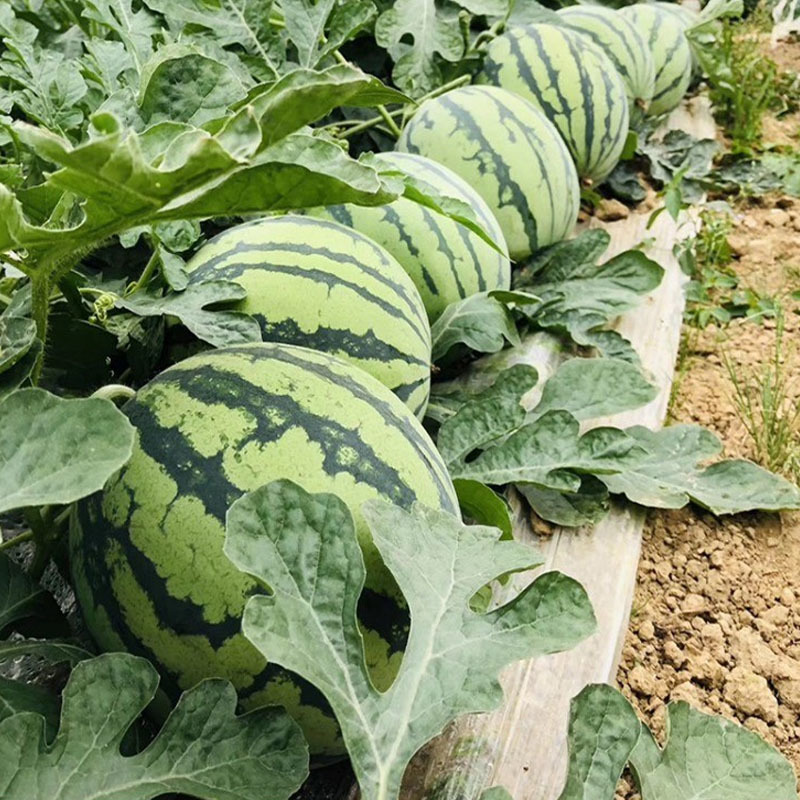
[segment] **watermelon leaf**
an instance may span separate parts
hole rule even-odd
[[[460,714],[491,710],[504,697],[497,676],[502,667],[514,661],[570,648],[594,630],[595,623],[588,597],[579,584],[555,571],[541,576],[504,606],[483,615],[470,609],[470,598],[498,575],[529,569],[541,561],[532,549],[513,541],[502,541],[499,529],[464,525],[450,514],[418,506],[411,513],[379,500],[369,501],[362,507],[375,544],[406,598],[412,618],[406,651],[394,683],[383,694],[375,689],[367,671],[356,609],[366,575],[352,517],[343,502],[331,494],[310,494],[289,481],[278,481],[244,495],[229,508],[225,551],[232,562],[270,588],[272,593],[251,597],[244,612],[243,631],[253,644],[271,660],[311,681],[325,696],[336,714],[364,798],[397,799],[404,771],[415,752]]]
[[[32,321],[24,317],[12,316],[0,317],[0,373],[5,372],[18,363],[33,346],[36,339],[36,326]]]
[[[453,9],[443,9],[432,0],[398,0],[378,17],[375,27],[375,38],[378,44],[387,50],[395,62],[392,77],[395,84],[415,98],[437,88],[442,83],[442,74],[438,59],[450,62],[457,62],[464,53],[464,40]]]
[[[608,490],[599,479],[591,475],[582,475],[579,489],[574,492],[561,492],[540,487],[533,484],[517,484],[516,488],[525,498],[532,509],[544,520],[565,527],[579,527],[593,525],[605,518],[610,507]]]
[[[35,685],[12,680],[0,676],[0,724],[5,719],[17,713],[28,712],[33,712],[43,716],[45,723],[45,736],[47,742],[51,741],[58,726],[59,706],[57,697],[50,692]]]
[[[697,711],[683,701],[667,705],[667,742],[663,751],[658,747],[650,731],[641,723],[629,702],[619,691],[605,684],[593,684],[584,688],[571,702],[568,739],[569,759],[567,781],[558,800],[612,800],[625,764],[630,763],[643,800],[729,800],[734,797],[752,800],[797,800],[796,780],[789,762],[774,748],[753,732],[731,721]]]
[[[66,633],[69,628],[52,595],[26,574],[20,566],[6,555],[0,552],[0,636],[5,635],[12,629],[18,632],[42,634],[45,630],[49,633]]]
[[[484,450],[475,459],[468,462],[461,460],[453,461],[448,464],[452,477],[480,481],[487,484],[532,483],[542,487],[560,491],[573,492],[579,491],[581,483],[579,473],[599,474],[619,472],[642,458],[646,452],[635,440],[619,429],[608,427],[598,427],[581,434],[578,420],[566,411],[552,410],[520,428],[501,443]]]
[[[656,508],[680,508],[692,501],[717,515],[738,513],[755,509],[769,511],[800,508],[800,489],[785,479],[751,462],[741,459],[724,460],[702,468],[698,465],[718,455],[723,450],[720,441],[713,433],[698,426],[681,424],[654,431],[638,426],[627,429],[627,434],[639,443],[641,457],[616,474],[599,476],[612,493],[624,494],[633,502]]]
[[[0,507],[0,512],[30,506],[69,503],[102,488],[106,480],[127,461],[131,454],[134,440],[134,428],[123,414],[108,400],[97,398],[63,400],[41,389],[28,388],[13,392],[0,401]]]
[[[259,323],[249,315],[239,311],[205,309],[206,306],[243,300],[246,296],[246,289],[232,281],[208,281],[188,284],[181,292],[173,292],[162,296],[159,292],[139,292],[115,299],[115,305],[140,316],[175,316],[198,338],[216,347],[262,341]]]
[[[6,661],[25,656],[44,659],[52,664],[63,663],[77,664],[93,655],[79,645],[67,640],[43,639],[21,639],[15,638],[0,642],[0,663]]]
[[[505,304],[486,293],[478,293],[449,305],[431,327],[432,343],[432,357],[435,362],[443,359],[455,345],[462,344],[477,352],[492,353],[502,349],[506,341],[514,345],[519,343],[519,336],[512,316]]]
[[[308,774],[308,749],[298,726],[281,709],[267,708],[236,717],[236,690],[225,680],[206,680],[184,693],[158,735],[146,749],[133,756],[122,756],[119,749],[126,731],[155,695],[159,677],[147,660],[123,653],[111,653],[79,663],[71,674],[63,694],[60,729],[51,747],[45,745],[43,719],[38,713],[21,712],[0,721],[0,792],[5,800],[50,800],[57,795],[105,800],[148,800],[170,792],[211,800],[281,800],[296,792]]]
[[[544,384],[541,398],[529,418],[536,418],[553,409],[567,410],[580,421],[602,417],[641,407],[652,401],[658,394],[656,387],[646,380],[641,370],[626,361],[609,358],[573,358],[564,362]]]

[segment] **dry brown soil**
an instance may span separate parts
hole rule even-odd
[[[620,687],[662,739],[666,705],[670,700],[686,700],[699,708],[734,719],[759,732],[785,754],[800,775],[800,514],[752,514],[718,519],[696,508],[650,514],[645,532],[633,610],[618,677]],[[684,351],[671,410],[672,421],[703,424],[724,440],[726,455],[756,458],[753,446],[733,402],[733,386],[722,359],[726,352],[741,375],[759,369],[774,350],[775,322],[769,319],[764,325],[736,320],[724,329],[710,327],[701,333],[684,325]],[[730,239],[735,255],[733,266],[742,285],[783,298],[786,309],[786,365],[794,404],[800,401],[800,304],[787,296],[800,288],[800,200],[773,197],[763,199],[760,204],[737,208],[737,224]],[[800,43],[782,55],[786,66],[800,67]],[[633,800],[639,796],[625,784],[617,797]],[[797,136],[796,118],[791,136]]]

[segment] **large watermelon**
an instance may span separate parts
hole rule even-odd
[[[386,249],[405,269],[419,291],[431,322],[435,320],[449,304],[479,292],[510,288],[510,262],[476,234],[451,219],[409,199],[401,198],[388,205],[380,207],[344,205],[312,210],[312,214],[330,218],[364,233]],[[405,172],[440,195],[461,200],[469,205],[488,234],[505,250],[506,245],[498,222],[479,194],[456,174],[442,165],[422,156],[395,152],[377,154],[375,159],[379,164]]]
[[[598,5],[581,5],[564,8],[557,12],[566,24],[584,35],[605,52],[616,68],[624,82],[629,103],[630,116],[633,121],[640,121],[653,98],[655,83],[655,69],[649,47],[633,24],[616,10]]]
[[[558,129],[572,154],[580,177],[593,182],[602,181],[616,166],[624,147],[629,127],[629,113],[625,84],[609,58],[577,32],[567,27],[540,23],[512,28],[492,41],[487,50],[483,71],[478,79],[516,93],[538,107]]]
[[[285,704],[301,723],[315,753],[333,755],[344,751],[338,728],[321,696],[312,687],[266,663],[240,632],[240,618],[248,595],[257,590],[252,580],[236,570],[223,553],[225,513],[230,504],[243,493],[277,479],[290,479],[311,492],[335,492],[354,513],[368,571],[367,590],[361,599],[367,654],[382,686],[386,684],[401,646],[404,616],[397,603],[395,586],[380,562],[359,509],[366,499],[380,497],[409,508],[415,501],[457,513],[457,500],[445,467],[429,436],[400,400],[374,378],[338,358],[304,348],[263,343],[209,351],[182,361],[151,380],[123,409],[138,431],[132,460],[98,493],[80,502],[73,513],[70,542],[74,587],[89,630],[103,650],[124,650],[145,656],[157,664],[172,696],[208,676],[224,676],[235,684],[245,709],[266,704]]]
[[[537,108],[519,96],[496,87],[467,86],[425,101],[403,131],[398,143],[400,151],[420,154],[441,163],[456,173],[479,193],[497,218],[512,257],[521,260],[539,249],[563,240],[571,231],[577,219],[580,193],[577,175],[569,153],[555,128]]]
[[[691,80],[693,65],[693,56],[689,42],[684,32],[684,26],[677,14],[673,11],[667,12],[655,5],[642,3],[623,8],[620,12],[634,24],[649,46],[655,66],[655,89],[653,98],[648,111],[649,115],[658,115],[669,112],[679,105],[687,91]]]
[[[305,346],[349,359],[388,386],[421,418],[427,405],[430,384],[431,340],[429,323],[418,291],[397,261],[371,239],[338,223],[294,215],[263,219],[231,228],[206,244],[187,264],[191,280],[225,279],[235,281],[247,289],[247,296],[237,308],[256,317],[261,326],[264,340]]]

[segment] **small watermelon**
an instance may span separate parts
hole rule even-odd
[[[357,230],[373,239],[390,253],[404,268],[419,291],[431,322],[435,321],[448,305],[479,292],[510,288],[510,263],[508,259],[463,225],[412,200],[401,198],[388,205],[376,208],[350,204],[311,210],[312,215],[330,218]],[[477,220],[493,240],[505,251],[506,245],[498,222],[480,195],[452,171],[430,159],[405,153],[382,153],[374,156],[379,165],[405,172],[440,195],[461,200],[471,207]]]
[[[301,345],[347,358],[391,388],[420,418],[425,413],[430,385],[431,344],[430,327],[419,293],[399,263],[373,240],[338,223],[294,215],[259,220],[228,229],[201,248],[187,265],[191,281],[232,280],[246,288],[247,296],[236,308],[254,316],[259,322],[264,340]]]
[[[523,98],[502,89],[486,86],[467,86],[425,101],[403,131],[398,143],[400,151],[423,155],[448,167],[477,191],[497,218],[512,258],[522,259],[539,249],[563,240],[575,225],[579,208],[580,190],[576,171],[568,150],[555,128],[539,110]]]
[[[628,98],[631,120],[637,122],[642,118],[652,99],[655,87],[655,69],[649,47],[632,23],[616,10],[598,5],[580,5],[567,7],[556,12],[567,25],[586,36],[609,57],[623,80]]]
[[[688,40],[684,32],[684,25],[674,11],[666,11],[653,4],[640,4],[624,7],[620,13],[632,22],[648,44],[652,55],[655,68],[655,92],[647,113],[654,116],[669,112],[678,106],[688,90],[693,70],[693,54]]]
[[[205,677],[218,676],[232,680],[246,709],[269,704],[284,704],[302,725],[314,753],[331,757],[345,752],[338,727],[320,693],[296,677],[268,664],[240,632],[241,616],[248,596],[258,590],[252,579],[237,570],[223,553],[226,509],[242,494],[277,479],[290,479],[308,491],[336,493],[353,512],[369,575],[360,608],[369,663],[380,686],[391,681],[407,624],[394,583],[380,561],[359,508],[369,498],[383,498],[408,509],[416,501],[458,514],[457,498],[445,466],[429,436],[404,404],[376,379],[341,359],[300,347],[263,343],[214,350],[186,359],[157,376],[122,408],[138,432],[133,456],[102,490],[75,505],[69,536],[74,586],[88,629],[102,650],[125,650],[151,659],[163,675],[162,684],[173,697]]]
[[[542,23],[515,27],[492,41],[487,50],[483,71],[478,79],[516,93],[539,108],[560,132],[576,163],[578,176],[592,182],[600,182],[611,172],[618,162],[624,147],[629,127],[629,112],[625,84],[613,64],[603,52],[571,28]]]

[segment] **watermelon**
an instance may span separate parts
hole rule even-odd
[[[679,105],[687,91],[691,80],[693,68],[692,51],[679,16],[673,11],[666,11],[652,4],[637,4],[621,9],[621,13],[634,24],[648,44],[653,58],[655,69],[655,92],[647,113],[655,116],[669,112]]]
[[[558,129],[575,161],[579,176],[590,182],[600,182],[614,169],[623,151],[629,127],[629,113],[626,88],[622,78],[606,55],[579,33],[567,27],[539,23],[515,27],[492,41],[487,50],[483,69],[479,80],[516,93],[538,107]]]
[[[497,218],[513,259],[525,258],[535,251],[564,239],[574,227],[579,209],[580,190],[577,175],[569,153],[555,128],[539,110],[523,98],[499,88],[484,86],[466,86],[425,101],[404,129],[398,143],[398,150],[428,157],[451,169],[477,191]]]
[[[264,340],[301,345],[347,358],[389,387],[421,418],[427,405],[430,385],[431,343],[430,327],[419,292],[398,262],[371,239],[338,223],[294,215],[259,220],[230,228],[206,244],[187,264],[191,281],[232,280],[246,288],[248,297],[237,305],[238,309],[255,316],[261,327]]]
[[[565,24],[586,36],[607,55],[622,78],[628,99],[631,120],[639,122],[653,97],[655,84],[655,71],[652,56],[647,44],[633,24],[616,10],[597,5],[581,5],[564,8],[557,12]]]
[[[336,493],[353,512],[368,571],[367,588],[362,598],[366,651],[379,685],[387,685],[402,647],[406,612],[399,605],[396,586],[381,562],[359,509],[368,498],[383,498],[407,508],[417,501],[458,514],[457,498],[443,461],[422,426],[399,399],[373,377],[344,360],[309,349],[280,344],[262,343],[210,350],[172,366],[143,387],[122,409],[138,431],[132,459],[99,492],[79,502],[73,511],[70,535],[71,566],[77,597],[90,633],[102,650],[123,650],[147,657],[157,665],[172,697],[208,676],[222,676],[234,682],[244,709],[282,703],[301,723],[316,755],[333,756],[345,752],[338,728],[320,694],[299,679],[269,665],[240,632],[241,615],[248,596],[258,590],[251,578],[238,571],[223,553],[225,515],[229,505],[243,493],[277,479],[290,479],[309,491]]]
[[[673,15],[680,23],[684,33],[700,21],[700,13],[677,2],[655,2],[654,5],[658,8]],[[704,33],[703,37],[706,41],[696,42],[689,38],[689,42],[692,52],[692,68],[693,74],[700,72],[701,66],[696,50],[701,46],[706,45],[712,48],[715,42],[715,32],[719,31],[720,25],[718,20],[703,27],[710,27],[710,31]]]
[[[311,210],[312,214],[333,219],[367,235],[387,250],[404,268],[419,291],[430,321],[435,321],[448,305],[479,292],[510,288],[510,263],[508,259],[463,225],[412,200],[401,198],[383,207],[359,206],[351,204]],[[506,244],[496,218],[477,192],[452,171],[430,159],[405,153],[381,153],[374,157],[379,166],[399,170],[414,177],[423,189],[427,187],[436,194],[461,200],[471,207],[476,218],[491,238],[505,250]]]

